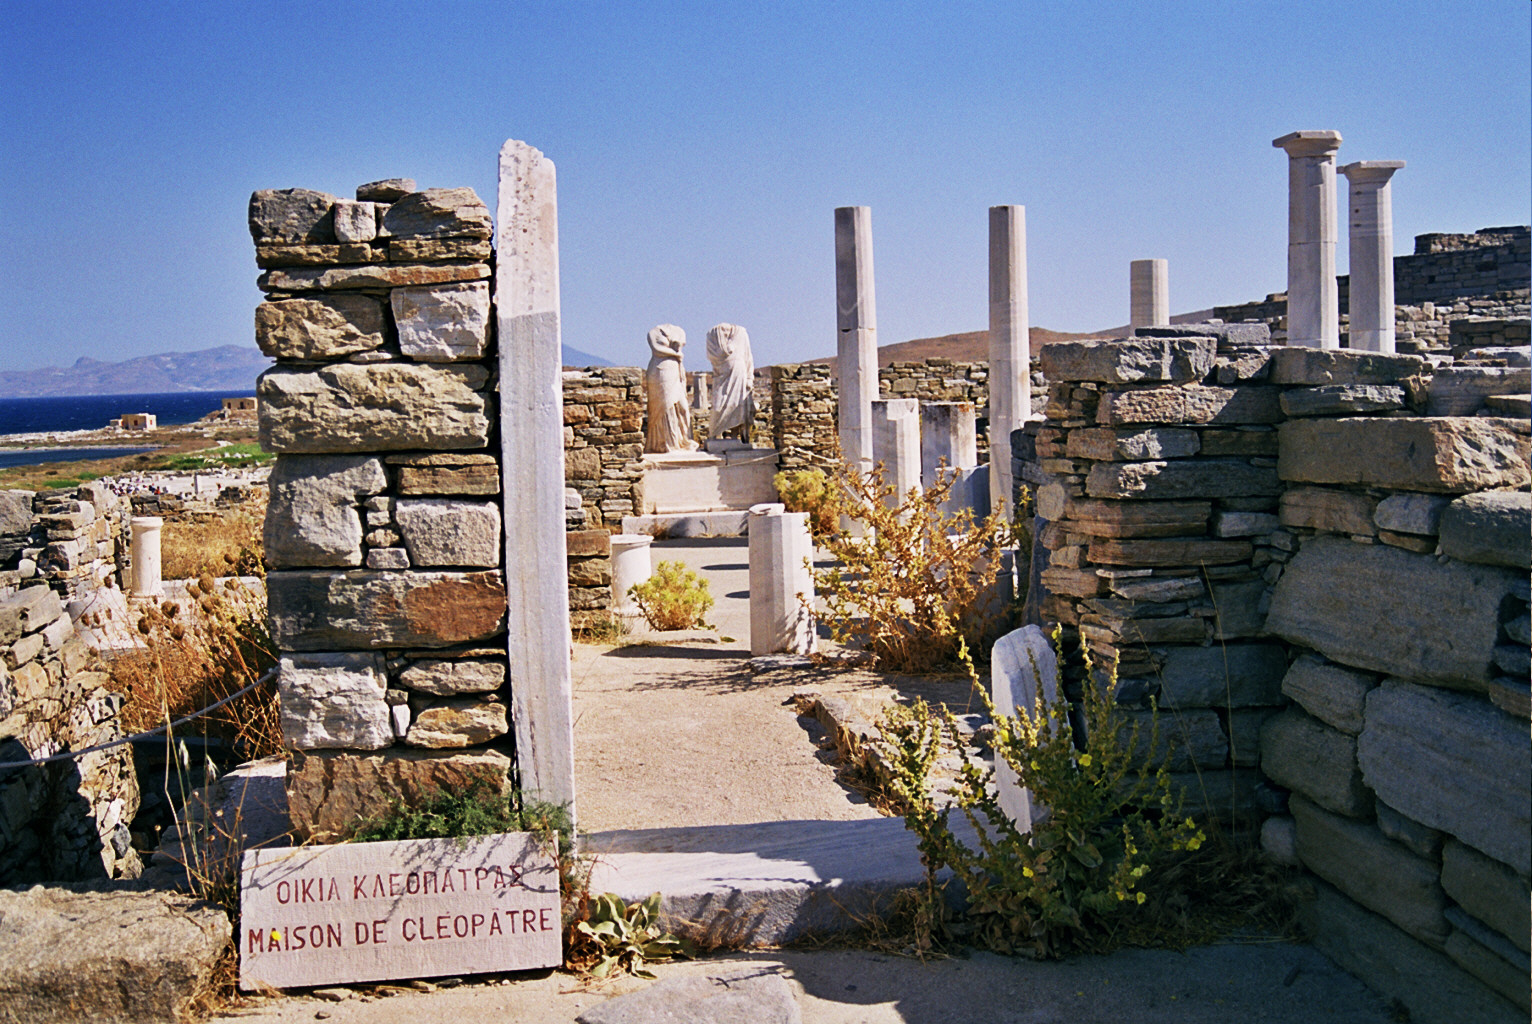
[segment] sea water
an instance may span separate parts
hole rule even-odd
[[[253,397],[254,391],[208,391],[155,394],[18,398],[0,398],[0,446],[4,446],[4,435],[51,433],[105,428],[110,421],[128,413],[153,413],[161,427],[193,422],[221,408],[223,398]],[[0,468],[85,459],[109,458],[155,450],[151,447],[52,447],[0,450]],[[124,437],[152,439],[152,434],[129,434]]]

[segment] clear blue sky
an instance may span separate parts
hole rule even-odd
[[[833,207],[869,204],[873,211],[880,340],[886,343],[986,326],[986,207],[1006,202],[1026,205],[1032,324],[1060,330],[1092,330],[1127,322],[1129,260],[1167,257],[1174,312],[1257,298],[1285,287],[1285,157],[1269,141],[1295,128],[1342,131],[1341,160],[1406,159],[1394,182],[1396,252],[1410,252],[1413,234],[1529,222],[1532,6],[1526,0],[1058,3],[605,3],[76,3],[0,0],[0,370],[253,342],[256,267],[244,215],[252,189],[303,186],[348,196],[359,182],[409,176],[425,187],[471,185],[493,209],[496,152],[508,136],[538,146],[558,164],[564,343],[626,365],[644,362],[646,329],[668,320],[689,332],[688,367],[704,369],[703,332],[719,320],[747,325],[760,365],[834,352]]]

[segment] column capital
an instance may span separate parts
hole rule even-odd
[[[1342,136],[1338,131],[1328,130],[1309,130],[1292,132],[1273,140],[1272,145],[1285,150],[1291,158],[1324,156],[1333,154],[1338,150],[1342,141]]]
[[[1402,161],[1358,161],[1338,167],[1338,172],[1346,176],[1353,186],[1363,184],[1381,185],[1387,183],[1395,171],[1404,167],[1407,162]]]

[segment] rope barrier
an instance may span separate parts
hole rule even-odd
[[[275,678],[278,670],[273,667],[255,681],[209,706],[163,726],[77,751],[69,751],[43,758],[22,761],[0,762],[0,771],[16,768],[29,767],[81,757],[87,754],[124,745],[139,739],[149,738],[166,732],[207,714],[235,700],[259,686]]]

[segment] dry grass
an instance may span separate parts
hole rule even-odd
[[[161,533],[162,574],[165,579],[189,579],[204,575],[250,575],[258,572],[263,558],[262,531],[266,501],[264,489],[258,489],[255,496],[241,506],[215,514],[190,516],[170,520],[165,523]]]

